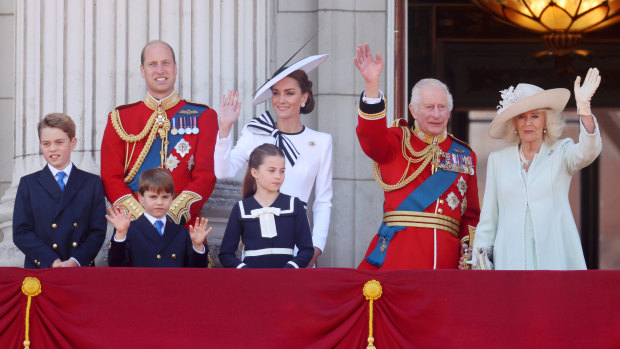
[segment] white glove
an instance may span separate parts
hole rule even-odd
[[[597,68],[590,68],[588,71],[583,83],[580,87],[581,77],[577,75],[574,85],[574,91],[577,108],[577,115],[591,115],[590,102],[591,99],[598,87],[600,83],[601,79],[599,72]]]

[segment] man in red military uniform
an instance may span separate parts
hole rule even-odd
[[[412,98],[409,108],[415,120],[415,124],[412,128],[402,119],[396,121],[392,127],[387,128],[385,102],[379,88],[379,80],[383,64],[380,54],[374,60],[367,44],[358,46],[355,64],[365,80],[366,88],[360,101],[357,131],[358,138],[363,151],[374,161],[375,177],[384,192],[384,217],[379,231],[371,243],[359,269],[379,270],[396,269],[424,269],[457,268],[460,256],[468,244],[469,238],[478,222],[480,210],[475,169],[476,161],[475,153],[464,143],[447,134],[446,128],[452,107],[452,98],[444,84],[434,79],[423,79],[412,89]]]
[[[151,41],[142,50],[140,70],[147,87],[147,94],[143,101],[118,107],[110,113],[102,141],[101,152],[101,175],[106,196],[109,201],[115,205],[122,206],[134,220],[144,213],[144,209],[137,200],[138,180],[141,173],[151,168],[160,167],[167,169],[173,176],[175,188],[175,198],[168,212],[168,216],[178,224],[190,224],[199,213],[204,203],[212,193],[216,180],[213,168],[213,156],[218,127],[216,112],[205,105],[197,104],[180,99],[174,87],[177,73],[177,67],[173,50],[168,44],[162,41]]]

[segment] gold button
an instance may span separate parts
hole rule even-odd
[[[37,262],[37,266],[40,266],[42,264],[39,262]]]
[[[444,200],[442,198],[439,202],[440,204],[444,204]]]
[[[52,226],[53,229],[56,229],[57,228],[57,224],[55,223],[53,223]]]
[[[439,215],[440,214],[444,211],[440,208],[438,210]]]
[[[111,241],[108,246],[108,248],[111,248],[112,244],[111,245]]]
[[[73,225],[74,227],[78,227],[78,223],[76,221]]]
[[[53,249],[57,249],[58,245],[55,243],[52,245]]]
[[[73,247],[77,247],[78,243],[77,245],[77,242],[73,242],[72,245]]]
[[[35,265],[38,261],[36,260],[34,260]]]
[[[159,259],[161,259],[161,255],[159,254],[157,254],[156,258]]]
[[[171,258],[172,256],[172,259],[176,259],[176,254],[172,254]]]

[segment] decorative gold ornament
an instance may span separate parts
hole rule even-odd
[[[29,349],[31,344],[29,338],[29,319],[31,304],[32,297],[39,295],[42,291],[41,282],[35,277],[26,277],[23,282],[21,289],[24,294],[28,296],[27,303],[25,318],[25,339],[23,343],[25,349]]]
[[[370,280],[365,284],[363,288],[363,292],[365,299],[369,301],[369,333],[367,349],[375,349],[374,343],[373,330],[373,302],[381,297],[382,293],[382,287],[380,283],[376,280]]]

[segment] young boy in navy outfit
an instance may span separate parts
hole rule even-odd
[[[24,268],[32,268],[94,266],[94,260],[105,239],[106,225],[105,216],[105,202],[102,184],[99,176],[78,169],[71,161],[71,153],[77,142],[74,122],[67,114],[53,113],[45,116],[38,124],[38,132],[40,143],[40,149],[47,163],[43,170],[21,177],[16,196],[13,215],[13,242],[25,255]]]
[[[197,218],[195,227],[190,225],[188,229],[165,217],[173,200],[174,188],[174,182],[172,176],[167,170],[160,168],[154,168],[143,172],[139,179],[139,189],[138,198],[146,212],[137,219],[131,222],[131,217],[120,206],[108,207],[109,214],[105,218],[115,226],[115,232],[109,244],[109,266],[160,267],[207,267],[208,256],[204,242],[212,228],[206,230],[208,220],[202,217]]]

